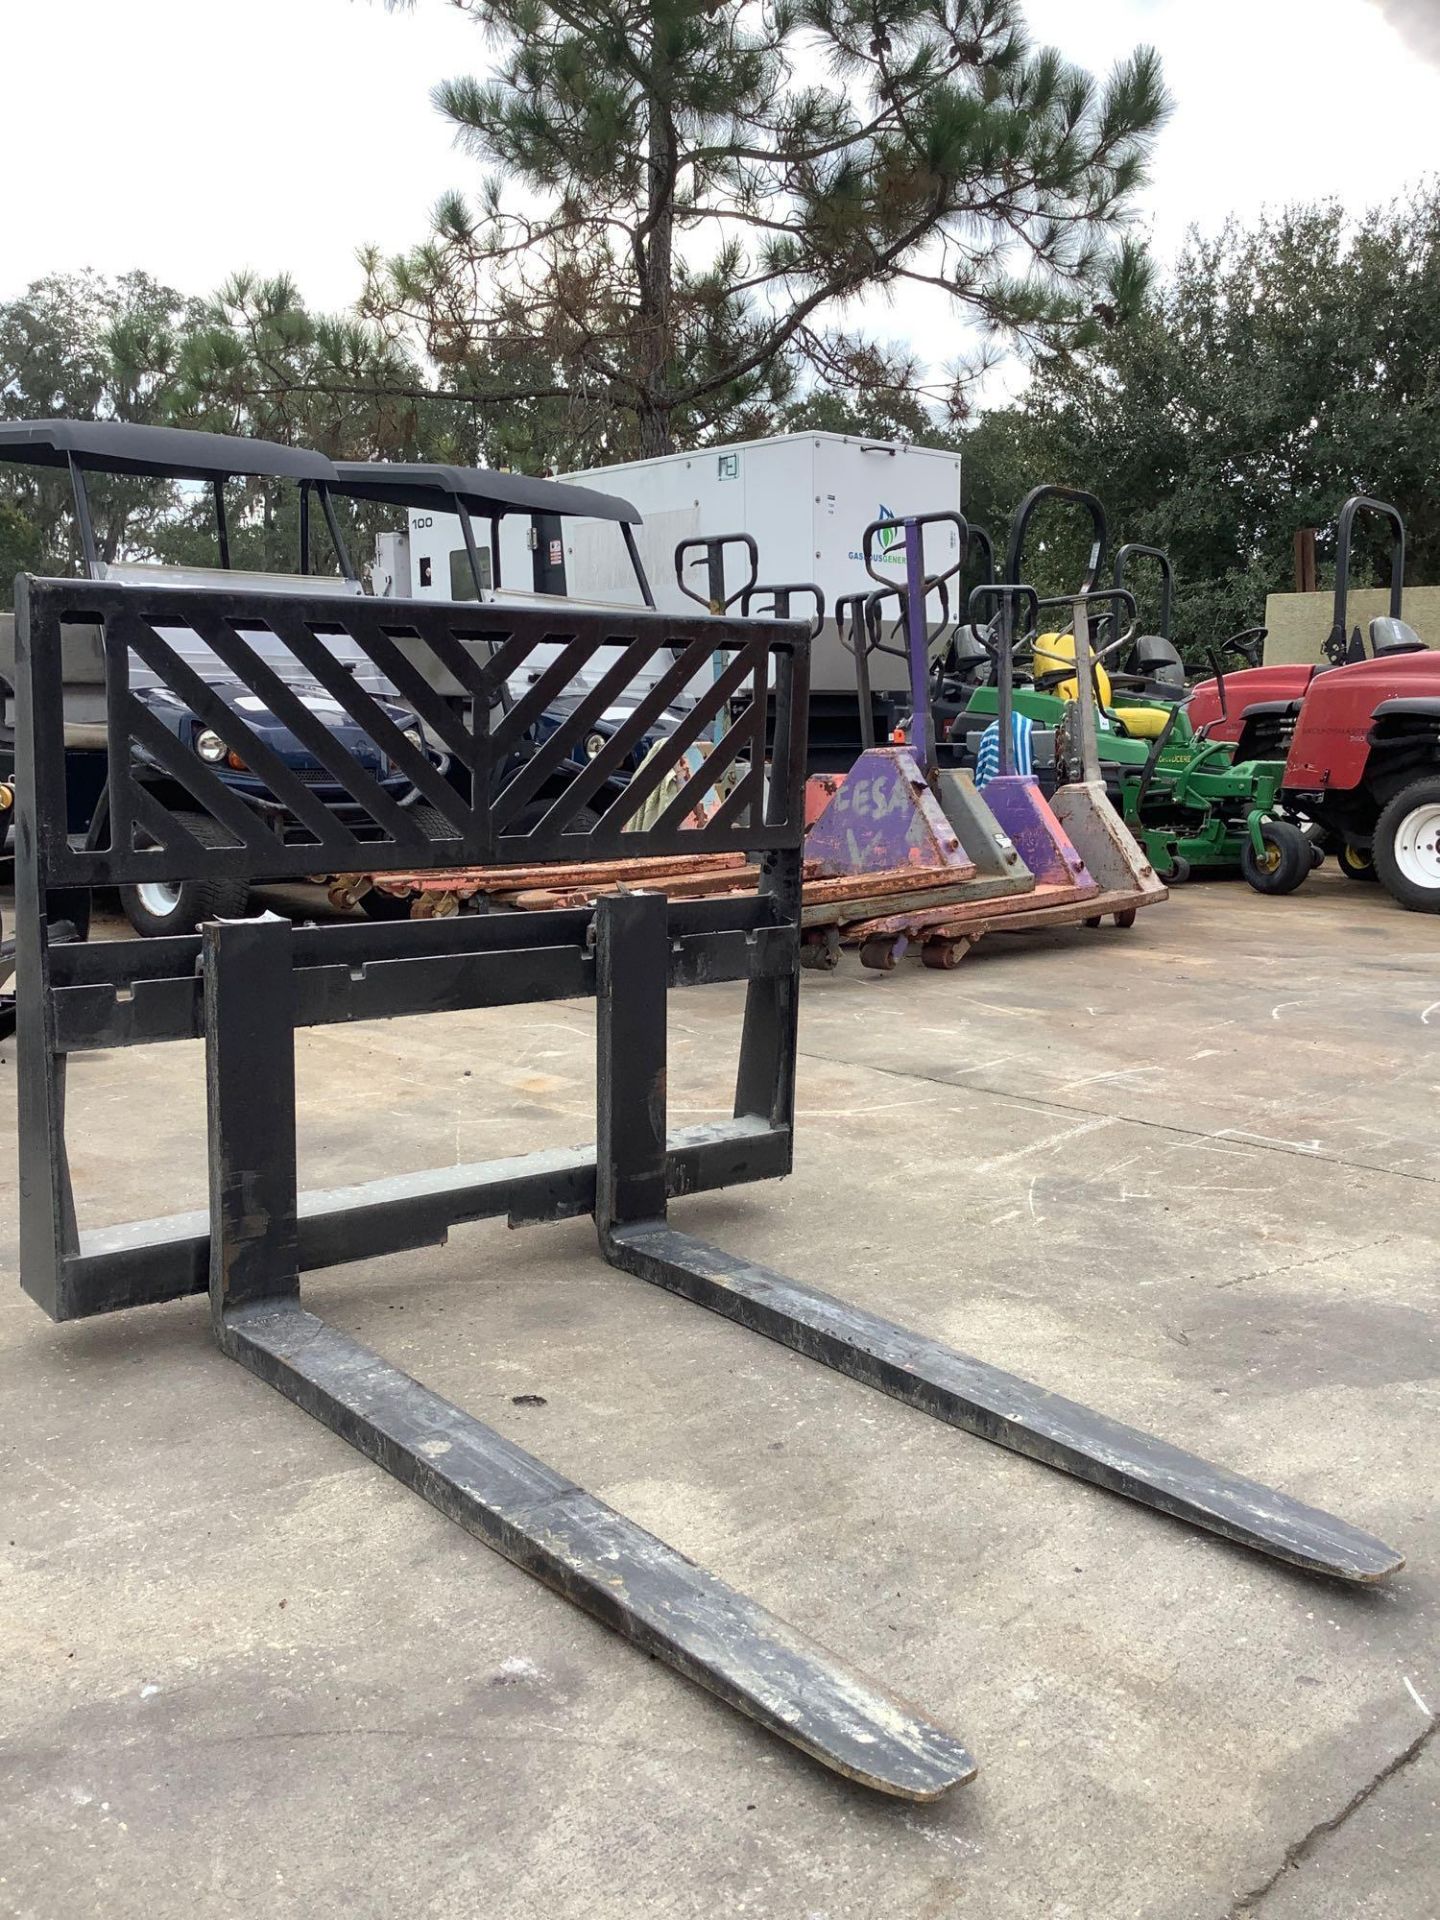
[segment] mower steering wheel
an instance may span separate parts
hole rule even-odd
[[[1221,643],[1221,652],[1235,652],[1252,668],[1258,668],[1262,663],[1260,650],[1268,634],[1268,627],[1261,626],[1243,630]]]

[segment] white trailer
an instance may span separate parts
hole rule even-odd
[[[654,458],[565,476],[578,483],[601,486],[630,500],[644,517],[636,536],[659,606],[676,613],[687,605],[675,581],[673,556],[680,540],[746,531],[758,542],[762,582],[816,582],[831,610],[840,596],[874,587],[861,558],[861,536],[868,523],[914,514],[960,510],[961,460],[953,451],[823,432],[772,437],[694,452]],[[812,692],[855,695],[854,667],[829,622],[812,655]],[[930,528],[926,562],[931,572],[943,571],[957,558],[954,529]],[[572,586],[581,595],[593,591],[584,528],[576,528]],[[901,688],[905,683],[904,663],[881,656],[876,659],[876,688]],[[877,565],[903,583],[904,558],[882,554]],[[690,583],[703,592],[704,569],[695,570]]]
[[[761,583],[817,583],[831,612],[839,596],[874,588],[860,553],[863,530],[873,521],[960,509],[961,460],[953,451],[812,431],[597,468],[558,477],[629,500],[643,517],[633,533],[658,607],[668,612],[697,611],[675,582],[674,555],[680,541],[746,532],[759,544]],[[483,584],[513,595],[558,591],[583,602],[636,606],[641,600],[634,572],[613,521],[515,514],[498,521],[499,554],[490,552],[491,532],[478,520],[474,527]],[[449,599],[474,597],[475,587],[459,520],[446,512],[412,511],[406,540],[383,538],[375,579],[377,590]],[[858,739],[854,664],[829,616],[812,652],[812,731],[817,747],[833,736],[837,750]],[[935,574],[955,564],[958,543],[954,528],[929,528],[926,569]],[[875,692],[897,691],[907,684],[904,662],[888,654],[871,661]],[[903,583],[903,556],[882,550],[876,566]],[[742,584],[737,554],[731,553],[730,591]],[[689,576],[696,591],[705,591],[703,566]]]

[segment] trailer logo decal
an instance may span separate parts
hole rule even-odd
[[[903,546],[900,551],[894,551],[901,537],[900,517],[890,508],[879,502],[877,519],[887,523],[878,533],[876,558],[880,563],[903,564]],[[848,556],[851,560],[859,561],[864,559],[859,548],[851,550]]]

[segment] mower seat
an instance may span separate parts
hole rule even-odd
[[[1184,661],[1173,642],[1161,635],[1142,635],[1134,641],[1133,658],[1136,672],[1168,694],[1172,689],[1177,697],[1182,696],[1186,685]]]
[[[1171,718],[1170,710],[1159,708],[1121,706],[1110,708],[1113,717],[1117,719],[1129,737],[1139,739],[1156,739],[1163,733]]]
[[[1076,696],[1078,686],[1073,672],[1075,655],[1073,633],[1052,632],[1037,636],[1032,647],[1032,672],[1038,690],[1045,681],[1043,690],[1065,701],[1072,701]],[[1100,705],[1108,709],[1112,691],[1111,682],[1103,666],[1097,665],[1095,669],[1096,696]],[[1069,668],[1069,677],[1058,680],[1054,677],[1063,673]]]
[[[1378,659],[1429,650],[1416,631],[1405,621],[1391,617],[1378,617],[1370,622],[1370,637],[1373,657]]]
[[[969,624],[957,625],[948,648],[947,667],[964,683],[976,686],[987,684],[995,657],[980,639],[974,626]]]
[[[1096,703],[1130,738],[1157,738],[1168,722],[1170,716],[1165,710],[1139,707],[1117,707],[1112,705],[1112,684],[1103,666],[1095,666]],[[1051,633],[1038,636],[1032,649],[1033,669],[1037,685],[1045,676],[1057,674],[1074,663],[1074,633]],[[1077,682],[1072,672],[1071,677],[1045,688],[1065,701],[1073,701],[1077,692]]]

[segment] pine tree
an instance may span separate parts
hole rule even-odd
[[[447,81],[434,97],[487,172],[474,205],[456,193],[441,201],[428,242],[400,260],[370,262],[368,309],[394,326],[412,326],[449,385],[497,404],[522,403],[608,423],[612,450],[657,454],[785,404],[815,381],[854,397],[914,394],[922,376],[912,357],[868,338],[853,313],[861,296],[903,297],[908,287],[940,288],[953,304],[958,331],[978,322],[984,336],[1064,347],[1091,337],[1142,280],[1137,249],[1118,236],[1167,106],[1156,54],[1142,47],[1101,83],[1027,40],[1017,0],[455,0],[487,30],[493,77]],[[945,399],[958,417],[970,365],[951,370]]]

